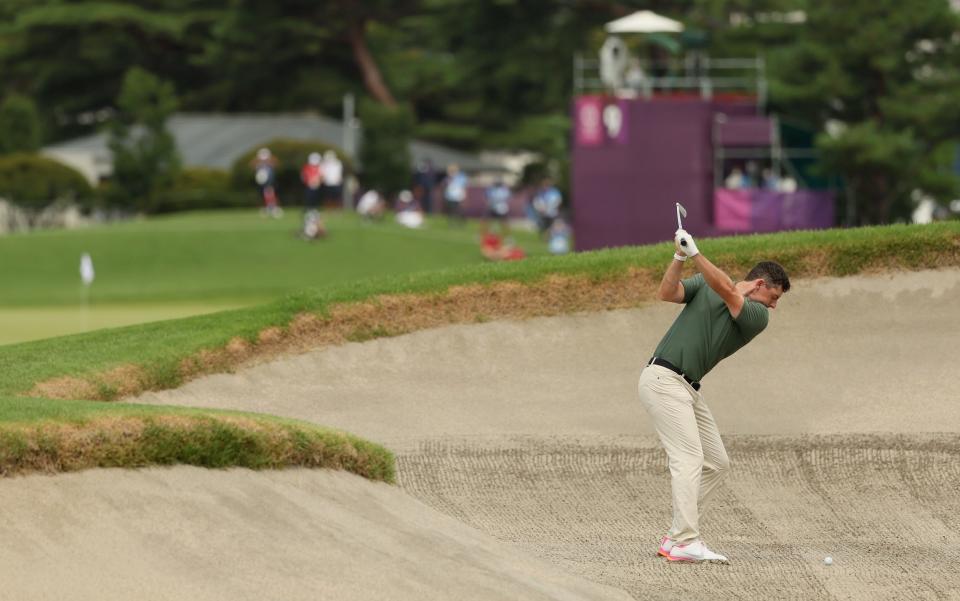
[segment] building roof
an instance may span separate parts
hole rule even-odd
[[[168,121],[167,126],[176,141],[184,166],[228,169],[237,158],[251,148],[277,138],[323,141],[339,147],[344,147],[344,127],[340,121],[315,114],[215,113],[176,113]],[[499,165],[483,161],[474,155],[431,143],[413,140],[409,147],[413,164],[429,159],[438,169],[455,162],[466,172],[503,171]],[[97,165],[105,165],[106,175],[113,164],[106,133],[98,133],[44,147],[43,152],[55,156],[90,154]],[[362,132],[357,127],[355,139],[360,140]]]

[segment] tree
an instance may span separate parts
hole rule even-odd
[[[394,108],[398,105],[384,79],[377,62],[367,43],[367,28],[370,21],[376,19],[387,21],[411,10],[411,2],[398,2],[391,0],[381,0],[369,2],[355,2],[351,0],[327,3],[334,10],[330,12],[343,18],[342,27],[351,48],[355,62],[361,73],[367,91],[379,102],[387,107]]]
[[[412,171],[409,144],[414,125],[413,115],[409,107],[386,107],[368,100],[361,103],[360,115],[363,126],[363,141],[360,153],[360,160],[364,185],[378,190],[388,196],[392,196],[409,185]]]
[[[136,3],[104,0],[3,0],[0,14],[0,70],[3,74],[0,93],[14,91],[33,97],[43,118],[46,131],[55,139],[87,132],[107,117],[129,66],[139,65],[189,90],[210,85],[212,77],[197,65],[197,57],[202,53],[211,28],[223,15],[222,3],[215,0],[142,0]]]
[[[951,150],[960,136],[960,106],[955,100],[960,92],[960,47],[955,37],[959,19],[942,0],[848,0],[840,6],[811,2],[799,42],[772,55],[772,97],[790,115],[801,116],[821,131],[816,143],[823,153],[823,165],[829,172],[842,176],[856,205],[855,223],[884,223],[908,217],[915,197],[928,196],[941,200],[954,199],[958,183],[950,171]]]
[[[149,212],[159,204],[159,195],[171,189],[180,168],[180,162],[173,137],[166,129],[166,119],[177,109],[177,101],[172,84],[163,81],[154,75],[135,66],[127,72],[117,101],[117,112],[110,125],[109,145],[114,157],[114,169],[111,198],[119,204]]]
[[[40,148],[42,140],[40,121],[35,104],[30,98],[20,95],[12,94],[0,106],[0,154],[6,154],[18,152],[34,152]]]
[[[423,14],[414,14],[385,27],[371,28],[371,44],[383,57],[384,77],[393,84],[397,95],[415,106],[419,134],[461,147],[472,148],[486,147],[521,148],[543,152],[556,158],[566,153],[565,126],[557,127],[558,122],[569,123],[569,103],[573,88],[572,61],[575,53],[589,46],[590,37],[606,22],[632,11],[616,2],[502,0],[497,2],[471,2],[463,0],[435,0]]]
[[[132,3],[115,0],[5,0],[0,6],[0,96],[15,90],[34,99],[52,140],[87,132],[108,116],[128,67],[134,63],[176,84],[184,109],[206,111],[286,111],[313,110],[337,115],[344,93],[365,94],[385,106],[404,104],[413,107],[419,135],[463,147],[510,147],[552,151],[565,128],[556,124],[568,119],[568,102],[572,84],[571,59],[603,22],[629,12],[642,3],[607,0],[551,0],[533,3],[514,0],[480,3],[463,0],[337,0],[321,3],[310,0],[230,0],[142,0]],[[654,9],[671,3],[657,2]]]
[[[417,11],[419,0],[392,0],[315,2],[303,0],[278,0],[268,3],[252,0],[236,0],[228,14],[213,30],[213,38],[206,51],[201,63],[223,75],[217,88],[208,91],[224,108],[235,109],[237,104],[252,104],[265,108],[314,108],[335,109],[344,92],[357,92],[363,89],[378,102],[391,108],[398,102],[380,68],[378,58],[368,42],[370,26],[378,22],[389,23]]]

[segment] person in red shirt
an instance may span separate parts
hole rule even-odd
[[[307,163],[303,165],[300,175],[302,181],[305,187],[305,206],[307,210],[316,209],[319,207],[321,187],[323,183],[323,173],[321,165],[321,154],[314,152],[309,155]]]
[[[481,252],[485,258],[492,261],[515,260],[519,260],[525,258],[525,252],[519,247],[509,242],[504,243],[500,236],[492,232],[488,232],[482,235],[481,244]]]

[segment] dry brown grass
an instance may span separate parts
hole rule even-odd
[[[112,400],[135,394],[145,389],[148,385],[149,379],[144,369],[138,365],[125,364],[113,368],[107,371],[84,377],[70,376],[62,376],[36,384],[30,392],[29,396],[44,398]]]

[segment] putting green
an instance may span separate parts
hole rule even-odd
[[[236,302],[232,303],[176,303],[154,304],[106,304],[87,306],[82,305],[47,307],[0,307],[0,345],[10,344],[101,329],[184,317],[237,308],[251,303]]]

